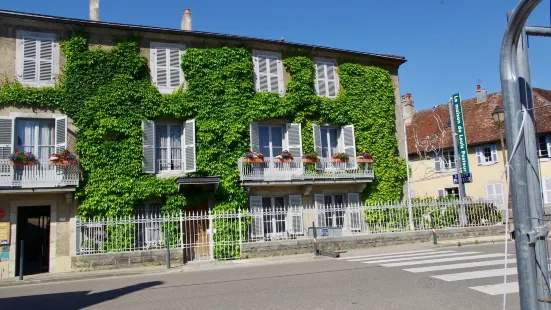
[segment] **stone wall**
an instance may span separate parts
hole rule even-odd
[[[403,232],[379,234],[336,237],[328,238],[318,238],[319,250],[335,251],[362,248],[384,246],[409,243],[433,242],[432,231],[416,231],[414,232]],[[273,256],[313,253],[314,249],[313,241],[309,239],[300,239],[298,240],[289,240],[278,242],[263,242],[244,244],[242,250],[243,258],[251,258]],[[489,227],[478,227],[447,229],[437,231],[438,240],[450,240],[468,237],[485,236],[493,236],[505,233],[504,226],[491,226]]]
[[[121,253],[98,254],[94,255],[87,255],[72,257],[71,263],[73,271],[81,271],[107,269],[113,269],[135,267],[165,265],[166,263],[166,250],[156,250],[152,251],[141,251]],[[183,263],[184,255],[184,249],[172,249],[170,252],[171,263]]]

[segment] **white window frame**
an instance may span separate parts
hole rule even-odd
[[[173,92],[183,86],[186,87],[186,83],[183,71],[181,67],[182,62],[181,58],[185,51],[185,44],[170,43],[156,42],[150,42],[150,77],[151,81],[157,88],[161,94],[169,94]],[[169,62],[171,58],[167,57],[167,86],[157,86],[157,70],[156,55],[157,49],[165,49],[178,50],[180,51],[179,60],[179,64],[180,82],[178,86],[170,86],[170,65]]]
[[[48,118],[15,118],[14,121],[14,136],[17,138],[17,134],[20,122],[23,121],[30,121],[34,122],[33,127],[34,135],[34,139],[32,147],[33,151],[31,153],[38,157],[39,155],[39,151],[41,147],[46,147],[52,150],[49,154],[44,157],[49,158],[51,154],[56,152],[56,145],[55,141],[56,131],[56,119]],[[40,124],[41,120],[43,122],[51,122],[53,125],[53,129],[52,127],[54,137],[53,144],[47,145],[40,145],[39,142],[40,128]],[[14,150],[16,152],[19,146],[17,144],[17,140],[18,139],[14,139]],[[22,149],[17,151],[25,152],[24,151],[24,145]]]
[[[184,164],[185,166],[184,157],[185,159],[184,152],[184,127],[182,123],[172,122],[168,122],[154,121],[155,128],[155,132],[157,135],[157,126],[167,126],[167,133],[169,137],[167,147],[167,161],[170,162],[172,161],[172,145],[170,135],[170,126],[180,126],[181,130],[180,131],[180,161],[181,161],[180,165],[181,169],[162,169],[162,165],[160,163],[161,158],[157,158],[158,163],[156,163],[156,170],[158,174],[166,173],[173,171],[184,171],[185,169]],[[160,147],[160,141],[157,140],[155,136],[155,153]]]
[[[451,196],[448,194],[448,190],[451,189],[457,189],[458,196],[459,194],[458,190],[459,191],[458,187],[445,187],[447,188],[438,189],[437,194],[438,197],[446,197]]]
[[[263,152],[264,157],[269,158],[274,158],[280,153],[276,154],[273,151],[273,144],[272,133],[271,129],[274,128],[279,128],[281,131],[282,141],[282,151],[285,151],[285,146],[286,142],[285,139],[285,130],[284,125],[274,125],[262,124],[258,124],[259,134],[258,138],[259,150],[261,146],[260,143],[260,127],[268,127],[269,129],[269,146],[270,154],[264,154]],[[299,156],[297,155],[291,154],[294,156]]]
[[[538,152],[538,156],[541,162],[542,161],[547,161],[551,160],[551,134],[546,134],[548,135],[541,135],[537,136],[538,140],[537,142]],[[547,157],[542,157],[540,152],[541,152],[539,140],[541,138],[545,138],[546,142]]]
[[[266,92],[274,92],[279,93],[282,97],[284,93],[283,67],[281,54],[277,52],[264,51],[260,50],[253,50],[254,77],[256,90]],[[265,57],[270,59],[274,59],[277,61],[278,81],[278,89],[276,90],[271,89],[271,85],[270,80],[271,74],[269,71],[269,66],[268,64],[267,69],[268,91],[260,90],[259,65],[258,57]]]
[[[449,149],[447,150],[443,150],[435,154],[434,158],[435,164],[435,168],[435,172],[440,173],[452,172],[456,170],[456,168],[455,155],[453,163],[450,159],[450,155],[455,153],[453,149]],[[436,168],[437,167],[439,167],[439,169]]]
[[[476,146],[477,165],[482,166],[486,166],[495,164],[499,162],[499,160],[497,154],[497,148],[496,144],[488,144],[484,145]],[[486,159],[486,155],[485,157],[484,150],[486,148],[490,148],[492,160],[488,161]],[[495,160],[493,159],[494,155],[495,153]],[[479,162],[478,158],[482,160]]]
[[[316,75],[315,85],[316,93],[320,96],[330,98],[335,98],[338,96],[340,83],[339,82],[339,77],[336,69],[337,67],[337,63],[335,59],[325,58],[314,58],[315,66],[315,77]],[[319,91],[318,69],[318,65],[325,65],[325,75],[326,77],[324,82],[326,87],[327,93],[326,95],[321,95]],[[335,95],[331,97],[328,93],[329,85],[329,80],[327,77],[327,65],[333,66],[334,74],[335,91]]]
[[[34,87],[53,87],[54,85],[60,70],[60,65],[59,58],[60,60],[59,43],[56,34],[54,33],[37,32],[21,30],[16,30],[16,57],[15,74],[19,83],[25,86]],[[39,75],[40,73],[39,68],[39,63],[37,63],[36,80],[34,81],[23,81],[23,63],[24,59],[23,52],[23,43],[25,38],[33,38],[37,40],[44,39],[53,41],[52,60],[53,64],[52,73],[52,80],[49,82],[40,81]]]
[[[345,210],[347,205],[346,196],[346,192],[341,194],[324,194],[324,208],[323,212],[325,213],[325,223],[326,225],[330,217],[332,226],[329,227],[342,228],[346,228],[346,212]],[[336,196],[342,196],[342,205],[336,205]],[[331,197],[331,205],[325,204],[325,198]],[[342,221],[342,225],[338,226],[338,221]]]
[[[329,126],[321,125],[320,128],[320,134],[323,129],[327,129],[327,130],[331,129],[335,129],[337,134],[337,148],[336,152],[344,152],[344,145],[343,145],[341,137],[342,127],[336,126]],[[331,145],[330,134],[328,130],[327,132],[327,139],[328,147]],[[323,138],[321,141],[321,145],[322,151],[320,154],[318,154],[319,157],[323,157]],[[330,150],[327,158],[332,158],[335,154]]]
[[[265,233],[263,232],[265,236],[270,237],[283,235],[288,231],[287,215],[286,213],[288,209],[285,202],[286,202],[285,196],[276,196],[268,197],[262,196],[262,202],[264,202],[264,199],[270,199],[270,206],[262,205],[263,215],[263,223],[264,221],[263,229],[266,229],[266,224],[269,223],[271,226],[271,233]],[[284,204],[280,207],[277,207],[275,202],[276,198],[281,198]],[[283,223],[284,229],[278,232],[278,222]],[[269,222],[264,219],[269,216]]]

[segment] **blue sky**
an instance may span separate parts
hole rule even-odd
[[[100,19],[105,21],[175,28],[180,28],[181,15],[186,7],[191,8],[194,30],[208,31],[273,39],[284,37],[286,41],[306,43],[361,51],[394,54],[404,56],[409,60],[400,68],[401,93],[411,92],[418,110],[446,102],[453,93],[460,92],[464,99],[474,97],[477,83],[491,92],[500,91],[499,70],[499,52],[506,21],[506,12],[516,6],[518,0],[402,0],[334,1],[322,0],[312,1],[280,0],[272,3],[247,0],[233,1],[212,0],[208,1],[144,0],[100,0]],[[1,0],[0,9],[19,11],[88,19],[88,0]],[[530,38],[530,55],[533,86],[551,89],[551,38]],[[543,1],[529,19],[528,25],[550,25],[550,5],[548,0]]]

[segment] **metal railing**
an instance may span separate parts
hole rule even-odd
[[[0,160],[0,187],[20,187],[24,188],[43,187],[53,187],[74,186],[78,186],[80,177],[79,172],[79,162],[77,161],[71,165],[62,166],[50,165],[50,161],[40,161],[31,165],[20,166],[11,164],[9,160]]]
[[[361,235],[411,231],[410,218],[413,223],[413,230],[420,231],[426,230],[499,225],[503,225],[501,210],[490,201],[476,200],[472,201],[458,201],[420,202],[411,204],[401,203],[362,205],[354,204],[332,205],[296,206],[276,208],[265,208],[252,211],[242,210],[219,212],[204,211],[200,212],[182,212],[177,214],[78,220],[76,224],[77,255],[98,254],[113,252],[127,252],[165,248],[168,239],[171,248],[183,248],[186,260],[205,260],[239,258],[243,244],[258,242],[269,242],[281,240],[310,238],[309,229],[313,222],[318,228],[330,230],[337,235]],[[464,206],[467,220],[465,225],[460,224],[459,213],[462,204]],[[167,229],[169,238],[165,239]]]
[[[359,178],[372,179],[374,175],[372,163],[368,163],[358,162],[356,158],[352,158],[347,162],[333,162],[328,158],[320,158],[319,162],[313,163],[306,163],[301,159],[296,159],[286,162],[282,162],[276,159],[270,158],[266,158],[262,161],[249,163],[244,160],[244,158],[239,158],[238,163],[241,180],[256,181],[280,181],[303,180],[330,179],[357,179]]]
[[[184,171],[184,164],[185,164],[183,159],[174,159],[170,160],[161,159],[157,160],[157,172],[166,172],[175,171],[177,172]]]

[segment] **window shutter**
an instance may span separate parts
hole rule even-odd
[[[333,63],[328,63],[330,64],[326,64],[327,76],[327,97],[331,98],[335,98],[337,93],[337,86],[335,67]]]
[[[322,147],[321,130],[320,126],[316,124],[313,124],[313,139],[314,151],[320,158],[322,155]]]
[[[491,144],[491,149],[492,161],[493,163],[497,163],[498,161],[497,148],[495,144],[493,144],[492,146]]]
[[[356,160],[356,150],[355,146],[354,127],[353,125],[342,126],[341,133],[342,139],[343,151],[350,159],[347,166],[351,169],[355,169],[357,165]]]
[[[184,123],[184,136],[185,168],[185,172],[196,172],[196,155],[195,132],[195,119],[189,120]]]
[[[324,63],[318,62],[320,63],[316,63],[316,82],[317,80],[316,87],[319,96],[327,96],[327,88],[326,79],[327,81],[326,72],[326,64]]]
[[[264,232],[263,227],[263,213],[262,200],[262,196],[249,196],[250,211],[252,214],[252,222],[251,229],[252,229],[251,233],[253,237],[263,237]]]
[[[256,87],[257,91],[269,91],[268,74],[268,59],[263,55],[257,55],[252,58],[255,62],[255,75]]]
[[[156,86],[161,87],[168,87],[168,78],[167,73],[168,75],[167,60],[168,60],[167,49],[163,48],[154,48],[155,58],[155,82]]]
[[[23,50],[22,65],[22,70],[21,75],[23,81],[31,81],[29,82],[37,81],[37,76],[38,54],[38,46],[39,44],[37,38],[28,37],[24,37],[22,41]]]
[[[303,232],[302,213],[302,204],[301,195],[288,195],[289,202],[288,209],[287,224],[290,229],[291,234],[299,234]]]
[[[359,193],[348,193],[348,207],[347,209],[349,213],[349,226],[351,230],[360,230],[361,226],[360,209],[359,210],[360,204],[360,197]]]
[[[14,146],[13,139],[14,135],[13,130],[14,124],[14,120],[15,119],[3,116],[0,116],[0,159],[8,159],[8,155],[13,151],[13,144]]]
[[[546,178],[543,180],[544,198],[544,202],[547,204],[551,204],[551,178]]]
[[[250,123],[250,151],[253,152],[259,152],[259,131],[258,124],[259,123],[254,122]]]
[[[60,153],[64,151],[67,147],[67,116],[63,116],[55,119],[55,149],[56,153]]]
[[[37,42],[40,44],[39,63],[39,82],[52,83],[53,81],[53,66],[54,62],[53,60],[54,44],[53,40],[41,39]]]
[[[445,189],[438,189],[438,197],[446,197],[446,193]]]
[[[500,206],[504,206],[504,195],[503,184],[501,183],[498,183],[494,184],[494,191],[495,195],[496,205]]]
[[[142,123],[142,131],[143,129],[142,138],[143,166],[142,172],[147,173],[154,174],[156,171],[155,145],[155,125],[154,121],[150,120],[143,120]]]
[[[323,194],[315,194],[314,197],[315,204],[316,210],[318,217],[318,227],[324,227],[326,226],[325,205],[325,198]]]
[[[182,83],[182,75],[183,75],[181,67],[181,60],[182,50],[178,48],[171,48],[173,49],[169,49],[170,60],[169,65],[170,63],[170,87],[174,88],[178,88]]]
[[[298,159],[302,157],[302,149],[301,128],[301,124],[286,124],[286,132],[287,150],[292,154],[294,158]]]
[[[282,70],[281,61],[278,57],[272,56],[268,57],[267,56],[267,61],[269,61],[269,69],[270,87],[269,91],[273,92],[277,92],[281,94],[282,94],[283,87]]]
[[[433,154],[435,170],[437,172],[441,172],[442,170],[442,162],[441,153],[439,152],[434,154]]]
[[[482,165],[484,162],[483,156],[484,157],[483,151],[481,147],[476,147],[477,164],[478,165]]]
[[[494,184],[486,184],[486,188],[487,200],[494,203],[495,204],[497,203],[496,198],[494,186]]]
[[[547,135],[546,138],[547,149],[548,153],[548,157],[550,157],[551,159],[551,135]]]

